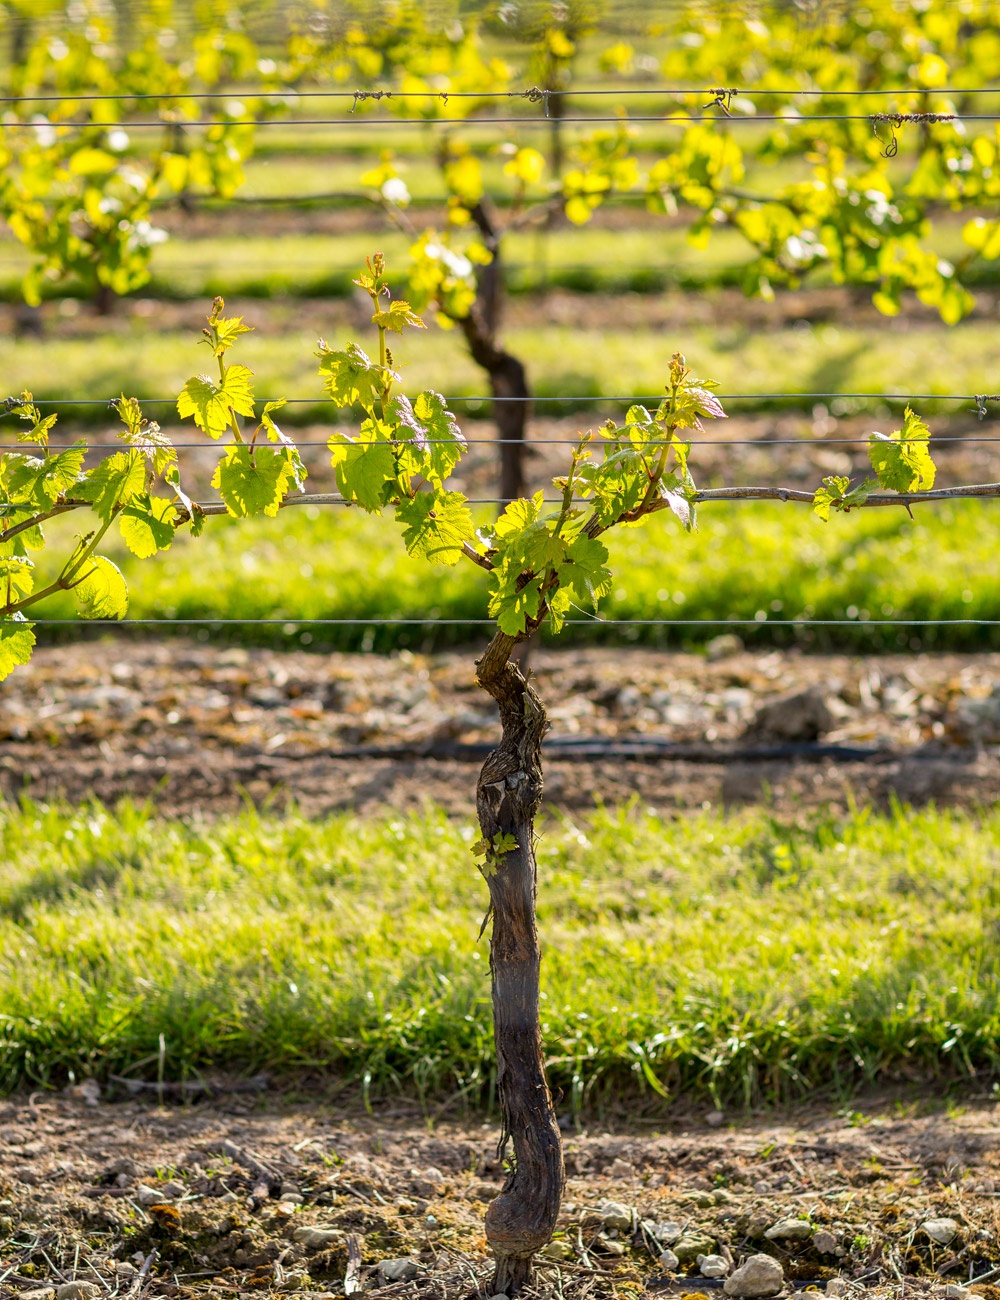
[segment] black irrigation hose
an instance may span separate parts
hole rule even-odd
[[[820,742],[790,742],[772,745],[721,745],[675,742],[650,736],[622,738],[550,736],[543,741],[543,752],[550,758],[568,761],[611,760],[657,761],[663,759],[704,764],[727,764],[795,759],[810,761],[832,760],[889,763],[903,759],[939,759],[941,754],[894,750],[882,747],[845,745]],[[403,760],[410,759],[452,760],[481,763],[497,746],[493,742],[468,743],[431,741],[426,743],[379,746],[365,746],[326,750],[326,758],[333,759]]]

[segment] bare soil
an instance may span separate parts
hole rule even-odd
[[[182,1105],[102,1096],[91,1080],[62,1093],[17,1098],[0,1107],[0,1293],[13,1296],[75,1280],[93,1285],[78,1295],[202,1297],[280,1291],[339,1296],[351,1253],[360,1263],[356,1285],[389,1296],[486,1296],[490,1269],[481,1223],[486,1205],[503,1184],[495,1121],[421,1113],[413,1106],[388,1104],[367,1115],[358,1104],[319,1089],[308,1099],[216,1095],[211,1101]],[[676,1115],[670,1119],[578,1126],[564,1116],[568,1187],[554,1247],[539,1271],[543,1295],[635,1297],[667,1290],[721,1297],[720,1282],[701,1278],[696,1254],[718,1253],[735,1264],[750,1254],[765,1252],[781,1261],[789,1291],[840,1276],[882,1295],[943,1293],[942,1283],[990,1276],[1000,1255],[1000,1109],[992,1097],[967,1098],[965,1104],[883,1097],[860,1111],[813,1110],[780,1116]],[[385,1287],[376,1267],[381,1260],[406,1256],[415,1261],[414,1279]],[[802,1241],[765,1235],[776,1223],[807,1219],[816,1235]],[[609,1198],[633,1215],[629,1228],[608,1229],[600,1205]],[[934,1242],[923,1226],[934,1219],[954,1220],[954,1236]],[[658,1256],[670,1238],[685,1262],[667,1272]],[[996,1300],[1000,1292],[986,1281],[975,1293]],[[301,1231],[325,1228],[325,1240]]]
[[[455,813],[472,813],[477,768],[498,736],[492,707],[473,682],[475,648],[433,655],[377,656],[220,647],[182,640],[125,642],[108,640],[39,649],[31,663],[0,687],[0,792],[9,797],[117,800],[125,796],[148,799],[165,815],[238,809],[248,798],[280,808],[292,800],[309,816],[340,810],[413,809],[432,799]],[[763,800],[786,812],[823,805],[844,809],[851,796],[865,803],[937,801],[971,807],[991,803],[1000,788],[1000,654],[854,657],[741,651],[717,658],[652,649],[533,649],[531,667],[550,713],[551,731],[545,746],[547,803],[554,808],[580,809],[637,798],[662,810]],[[804,693],[769,724],[760,711],[775,700]]]

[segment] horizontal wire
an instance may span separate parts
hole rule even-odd
[[[358,102],[389,100],[436,99],[446,103],[451,99],[525,99],[535,103],[556,96],[566,99],[581,97],[650,97],[717,96],[720,87],[690,88],[671,87],[653,88],[635,88],[623,86],[615,89],[577,88],[554,90],[535,87],[521,90],[471,92],[445,91],[405,91],[390,89],[329,91],[289,87],[285,89],[239,89],[197,92],[153,92],[81,93],[0,95],[0,103],[157,101],[162,100],[234,100],[243,97],[270,100],[291,98],[300,99],[352,99]],[[835,90],[780,88],[725,88],[742,97],[819,97],[823,98],[886,97],[932,94],[937,95],[975,95],[1000,94],[999,87],[933,88],[915,86],[872,90]]]
[[[981,398],[987,401],[1000,401],[1000,394],[876,393],[792,392],[736,393],[712,393],[720,401],[755,400],[878,400],[897,403],[916,401],[961,401],[976,402]],[[498,398],[491,395],[451,395],[441,398],[447,403],[492,403],[496,402],[565,403],[581,402],[629,404],[664,401],[666,394],[661,392],[656,394],[622,395],[570,394],[550,396],[513,396]],[[109,399],[64,398],[31,398],[35,406],[108,406]],[[326,403],[329,399],[318,397],[284,398],[285,405],[315,405]],[[139,397],[134,400],[147,405],[175,405],[178,399],[174,397]],[[258,403],[279,399],[258,397]]]
[[[832,446],[867,445],[870,433],[851,437],[830,438],[823,436],[776,438],[767,437],[736,439],[685,439],[686,444],[693,448],[718,446],[727,447],[752,447],[762,450],[772,447],[785,446],[820,449]],[[473,438],[465,438],[466,447],[518,446],[529,448],[544,446],[579,446],[579,438]],[[966,435],[932,435],[931,445],[954,444],[988,444],[1000,442],[1000,436],[970,434]],[[172,442],[169,447],[175,450],[199,449],[224,454],[235,444],[201,442]],[[85,450],[127,450],[129,445],[121,441],[106,443],[87,442]],[[295,448],[328,448],[329,440],[294,440]],[[40,447],[44,444],[26,442],[18,444],[0,444],[0,455],[30,447]],[[653,439],[643,442],[644,447],[670,446],[675,444],[673,439]],[[422,445],[454,445],[455,439],[422,439]],[[48,448],[56,453],[72,449],[73,444],[50,443]],[[893,440],[896,445],[927,441],[921,438],[902,438]],[[593,445],[599,449],[607,444],[599,442]]]
[[[177,123],[160,119],[126,119],[113,123],[102,123],[84,119],[58,119],[45,123],[54,127],[95,128],[159,128],[177,125],[188,127],[241,126],[279,126],[290,127],[313,126],[392,125],[476,125],[480,126],[550,124],[555,120],[565,124],[705,123],[746,124],[765,122],[779,122],[791,126],[820,122],[867,122],[894,126],[892,121],[879,122],[877,115],[863,114],[761,114],[719,117],[709,114],[595,115],[562,115],[558,119],[546,116],[488,117],[380,117],[312,118],[231,118],[189,119]],[[999,113],[971,114],[946,114],[943,121],[952,122],[1000,121]],[[0,128],[33,127],[36,123],[0,119]]]
[[[496,626],[496,620],[482,617],[456,618],[386,618],[382,617],[322,618],[291,617],[273,618],[143,618],[122,620],[106,619],[40,619],[25,617],[25,625],[126,627],[133,626],[364,626]],[[602,627],[656,626],[661,627],[738,626],[761,627],[838,627],[861,628],[959,626],[1000,627],[1000,619],[963,618],[959,619],[816,619],[807,617],[782,619],[726,618],[665,619],[564,619],[564,625]]]

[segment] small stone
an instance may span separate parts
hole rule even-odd
[[[492,1297],[492,1300],[509,1300],[509,1297],[504,1293],[498,1293]]]
[[[280,1196],[283,1200],[290,1195],[296,1196],[300,1194],[300,1187],[295,1183],[286,1180],[282,1182],[280,1189]]]
[[[614,1179],[632,1179],[637,1175],[634,1166],[630,1163],[620,1158],[616,1158],[606,1171],[607,1176]]]
[[[295,1206],[304,1204],[304,1198],[301,1194],[295,1193],[290,1194],[282,1194],[282,1204]]]
[[[723,1283],[724,1293],[728,1296],[741,1298],[776,1296],[784,1285],[783,1271],[779,1262],[770,1256],[762,1254],[752,1256]]]
[[[546,1258],[559,1261],[573,1259],[576,1253],[568,1242],[561,1240],[552,1240],[541,1250],[540,1254]]]
[[[811,1239],[813,1232],[812,1224],[808,1220],[798,1219],[782,1219],[777,1222],[764,1233],[765,1238],[774,1241],[803,1241]]]
[[[50,1286],[46,1287],[35,1288],[18,1293],[18,1300],[23,1296],[28,1300],[54,1300],[55,1294],[55,1289]]]
[[[631,1228],[633,1218],[632,1209],[618,1202],[607,1200],[601,1202],[597,1209],[604,1227],[625,1230]]]
[[[720,1128],[725,1122],[725,1117],[722,1111],[716,1110],[712,1110],[706,1114],[705,1121],[711,1128]]]
[[[974,1300],[973,1293],[967,1288],[961,1285],[952,1283],[945,1286],[944,1291],[945,1300]]]
[[[303,1290],[307,1288],[311,1279],[308,1273],[304,1271],[294,1271],[286,1274],[282,1281],[277,1284],[277,1290],[282,1292]]]
[[[846,1280],[840,1277],[836,1277],[828,1280],[826,1284],[826,1296],[839,1297],[846,1295],[848,1290],[848,1285]]]
[[[677,1255],[670,1249],[663,1250],[658,1258],[658,1262],[665,1271],[672,1272],[676,1271],[680,1265],[680,1261]]]
[[[835,720],[826,702],[823,690],[818,686],[811,686],[803,690],[786,693],[763,704],[744,733],[746,740],[814,741],[834,727]]]
[[[736,1199],[733,1194],[724,1188],[717,1188],[713,1193],[713,1200],[716,1205],[725,1205],[733,1203]]]
[[[0,1215],[0,1236],[6,1237],[12,1235],[14,1231],[14,1219],[8,1215]]]
[[[753,1184],[753,1191],[759,1195],[765,1195],[771,1193],[771,1184],[766,1180],[759,1180]]]
[[[662,1246],[672,1246],[683,1236],[683,1229],[677,1221],[661,1221],[652,1225],[651,1232]]]
[[[419,1265],[417,1260],[411,1257],[400,1257],[381,1260],[377,1263],[377,1270],[384,1283],[396,1282],[409,1280],[418,1275]]]
[[[597,1243],[603,1253],[615,1257],[620,1257],[624,1255],[626,1250],[625,1244],[619,1241],[609,1239],[601,1235],[598,1239]]]
[[[744,643],[740,637],[732,633],[725,633],[710,639],[706,647],[707,660],[714,662],[741,653],[744,648]]]
[[[948,1245],[954,1238],[959,1230],[959,1224],[952,1218],[938,1218],[925,1221],[922,1226],[923,1232],[934,1242],[941,1245]]]
[[[723,1278],[729,1275],[730,1270],[728,1262],[721,1255],[711,1254],[703,1257],[699,1262],[699,1268],[702,1276],[709,1278]]]
[[[699,1233],[685,1233],[674,1244],[674,1252],[681,1263],[691,1262],[697,1259],[698,1255],[708,1255],[713,1253],[715,1244],[714,1239]]]
[[[140,1183],[135,1189],[135,1197],[141,1206],[147,1206],[163,1203],[164,1197],[159,1189],[155,1189],[149,1185]]]
[[[55,1288],[55,1300],[96,1300],[102,1293],[100,1287],[94,1283],[83,1281],[71,1281],[63,1284]]]
[[[338,1228],[325,1228],[309,1226],[303,1226],[296,1229],[293,1235],[294,1241],[310,1250],[318,1250],[327,1248],[343,1240],[343,1234]]]
[[[822,1230],[815,1233],[812,1240],[813,1247],[820,1253],[827,1254],[835,1254],[838,1244],[836,1237],[830,1231]]]
[[[470,1195],[473,1199],[484,1201],[489,1201],[495,1198],[499,1193],[501,1189],[499,1185],[491,1184],[485,1182],[476,1184],[471,1188]]]
[[[176,1180],[170,1180],[159,1189],[160,1193],[161,1199],[166,1200],[178,1199],[186,1194],[186,1188],[183,1183]]]

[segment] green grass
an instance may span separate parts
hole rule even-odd
[[[783,405],[811,408],[811,398],[775,401],[767,394],[827,392],[955,394],[982,392],[1000,345],[1000,323],[979,320],[945,331],[931,324],[898,331],[884,324],[865,328],[824,325],[763,331],[735,321],[715,322],[711,298],[706,297],[705,325],[668,330],[648,328],[620,330],[611,305],[607,321],[593,328],[550,324],[510,328],[504,337],[510,350],[527,360],[533,393],[549,400],[539,409],[549,414],[598,410],[606,397],[661,393],[671,353],[680,348],[697,374],[720,381],[722,393],[765,393],[765,397],[730,405],[732,411],[767,410]],[[152,318],[116,322],[106,335],[65,339],[21,339],[6,343],[4,372],[10,389],[30,388],[37,400],[75,399],[104,401],[121,392],[155,399],[176,394],[189,376],[206,368],[196,332],[158,331]],[[310,327],[309,305],[276,309],[268,327],[240,341],[239,359],[255,370],[259,395],[310,399],[285,411],[285,423],[329,421],[334,413],[322,397],[314,353],[321,325]],[[430,387],[456,399],[488,392],[485,376],[469,358],[458,331],[433,328],[408,335],[398,350],[408,388]],[[64,407],[74,419],[106,424],[105,408]],[[884,401],[842,402],[838,414],[864,409],[884,410]],[[953,403],[921,403],[920,414],[955,410]],[[149,414],[165,422],[172,408],[150,408]],[[330,337],[331,346],[344,345],[347,331]],[[368,331],[359,330],[353,336],[364,345]]]
[[[841,627],[794,630],[762,622],[738,630],[750,643],[864,650],[983,648],[1000,645],[1000,627],[879,628],[866,619],[1000,619],[1000,592],[993,578],[1000,541],[1000,510],[994,501],[919,506],[912,522],[902,509],[861,512],[820,523],[805,506],[752,503],[704,506],[698,531],[689,536],[666,514],[608,537],[617,587],[602,612],[613,619],[783,619],[798,617],[845,620]],[[427,619],[423,627],[239,626],[228,633],[242,641],[384,650],[397,646],[435,647],[483,638],[486,628],[434,626],[435,619],[473,619],[485,617],[487,576],[468,564],[450,570],[407,558],[394,523],[334,508],[295,507],[273,521],[208,520],[206,533],[195,545],[182,533],[168,554],[141,562],[111,546],[130,583],[132,618],[207,619]],[[717,626],[608,628],[593,624],[567,628],[562,639],[696,645],[722,630]],[[76,527],[70,517],[50,525],[54,565]],[[34,611],[43,618],[74,617],[71,596],[50,599]],[[61,635],[80,635],[76,622]]]
[[[352,280],[375,247],[383,250],[392,266],[404,268],[411,239],[401,232],[363,230],[335,235],[301,233],[257,237],[173,238],[157,250],[151,264],[152,279],[135,295],[182,301],[215,296],[326,298],[349,296],[353,291]],[[752,250],[735,231],[720,232],[705,251],[693,249],[681,228],[635,229],[610,235],[605,229],[570,227],[551,234],[516,232],[505,240],[506,283],[513,294],[537,290],[542,285],[585,292],[655,292],[670,288],[700,288],[708,284],[737,283]],[[0,300],[19,301],[21,280],[33,261],[26,249],[10,240],[0,241]],[[73,296],[74,288],[54,288],[52,297]]]
[[[468,851],[474,830],[439,813],[366,821],[343,815],[320,823],[246,813],[209,825],[159,821],[146,809],[51,809],[30,805],[0,809],[0,1087],[58,1085],[74,1074],[133,1071],[151,1078],[161,1033],[170,1080],[208,1069],[314,1071],[365,1082],[374,1094],[398,1089],[425,1097],[462,1090],[472,1103],[494,1092],[487,945],[475,941],[487,898]],[[786,826],[764,813],[672,817],[634,809],[547,824],[539,845],[545,1051],[563,1109],[650,1090],[649,1074],[675,1098],[702,1096],[730,1106],[808,1096],[843,1097],[859,1086],[896,1079],[939,1080],[997,1067],[1000,814],[904,813]]]

